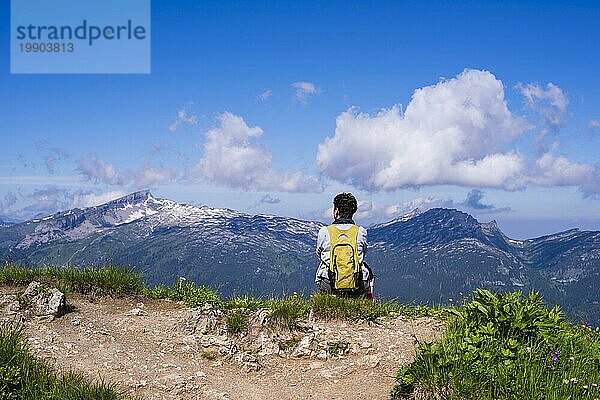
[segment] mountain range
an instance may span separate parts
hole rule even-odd
[[[317,260],[314,250],[318,231],[323,223],[269,215],[251,215],[232,210],[188,205],[154,197],[149,191],[140,191],[96,207],[76,209],[25,222],[0,224],[0,260],[33,266],[50,265],[103,265],[111,263],[128,266],[143,272],[147,285],[170,284],[182,277],[217,288],[224,295],[249,293],[259,295],[312,291]],[[437,208],[422,212],[417,210],[391,221],[368,227],[369,248],[366,257],[376,274],[375,289],[377,295],[406,302],[450,304],[479,286],[499,291],[540,290],[549,303],[558,304],[573,317],[600,323],[600,232],[573,230],[527,240],[513,240],[504,235],[495,222],[481,223],[468,214],[457,210]]]

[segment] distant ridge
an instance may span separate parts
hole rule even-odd
[[[145,189],[95,207],[71,210],[46,217],[0,228],[0,258],[33,266],[52,264],[99,265],[113,262],[143,271],[147,284],[171,283],[182,277],[216,287],[225,295],[236,292],[260,295],[293,291],[309,293],[313,290],[315,270],[318,262],[315,252],[316,235],[322,223],[270,215],[252,215],[233,210],[189,205],[155,197]],[[378,295],[403,301],[445,303],[478,287],[488,288],[496,291],[541,290],[549,302],[561,304],[570,313],[581,313],[591,320],[600,322],[600,307],[597,289],[600,285],[600,232],[571,230],[528,240],[514,240],[504,235],[495,221],[481,223],[467,213],[451,209],[435,208],[423,212],[417,209],[396,219],[368,228],[369,249],[366,257],[377,275],[376,290]]]

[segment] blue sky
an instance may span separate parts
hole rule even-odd
[[[151,8],[151,74],[10,74],[10,2],[0,2],[0,54],[4,54],[0,68],[0,215],[23,219],[75,207],[90,206],[136,190],[150,188],[155,196],[189,203],[314,219],[326,219],[332,196],[341,191],[353,191],[362,203],[356,222],[367,224],[389,220],[413,208],[446,207],[462,209],[484,222],[495,218],[509,237],[531,237],[574,227],[600,230],[600,81],[597,73],[600,69],[600,5],[596,2],[517,1],[509,2],[362,2],[154,1]]]

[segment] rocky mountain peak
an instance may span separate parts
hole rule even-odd
[[[137,204],[142,203],[148,200],[153,200],[156,198],[151,194],[150,190],[142,190],[127,195],[104,204],[104,206],[116,205],[131,204]]]

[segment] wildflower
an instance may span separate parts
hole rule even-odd
[[[570,361],[574,361],[574,357],[572,356],[570,357],[569,358]]]
[[[594,388],[598,386],[596,383],[592,383],[592,387],[594,387]]]
[[[574,377],[570,379],[570,382],[574,384],[577,384],[578,382],[577,378]]]
[[[566,384],[570,383],[569,382],[569,380],[567,379],[563,379],[563,383]]]
[[[551,358],[553,362],[558,360],[558,356],[560,353],[560,351],[559,350],[555,350]]]
[[[532,351],[531,347],[527,346],[526,349],[527,352],[529,353],[533,352]]]
[[[450,300],[448,301],[453,302],[453,299],[451,298],[448,299]]]
[[[586,390],[588,389],[588,385],[583,385],[583,389]]]

